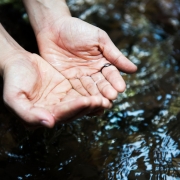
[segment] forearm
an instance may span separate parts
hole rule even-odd
[[[17,50],[19,50],[23,49],[6,31],[0,23],[0,75],[4,74],[3,73],[3,69],[5,68],[5,63],[6,65],[9,56],[14,54],[13,53]]]
[[[23,0],[23,2],[26,8],[31,24],[34,30],[35,34],[38,34],[43,28],[51,26],[51,25],[55,20],[60,18],[64,16],[71,16],[70,12],[65,0]]]

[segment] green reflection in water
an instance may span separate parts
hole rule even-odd
[[[1,148],[0,153],[0,175],[6,179],[61,179],[68,180],[85,179],[90,180],[103,179],[112,180],[141,179],[145,180],[154,179],[180,179],[180,149],[179,145],[180,137],[179,129],[180,105],[180,73],[179,69],[180,51],[179,45],[180,41],[179,20],[180,22],[180,6],[179,1],[163,0],[158,1],[138,0],[133,1],[101,0],[91,1],[85,0],[69,0],[68,3],[73,15],[91,23],[107,31],[113,41],[122,52],[131,60],[138,65],[138,72],[132,75],[121,74],[127,83],[127,89],[124,93],[119,95],[118,99],[114,102],[114,106],[101,117],[90,118],[86,117],[66,125],[58,126],[51,130],[43,129],[32,132],[26,131],[12,115],[8,113],[1,100],[0,109],[0,116],[1,120],[0,129],[1,138],[0,143]],[[17,29],[16,35],[12,33],[19,42],[28,50],[35,51],[37,47],[32,50],[31,46],[35,46],[35,40],[31,42],[29,47],[25,42],[27,34],[23,35],[25,30],[18,31],[26,26],[26,30],[30,26],[24,22],[23,17],[24,12],[21,4],[18,9],[8,5],[8,8],[15,8],[14,12],[23,21]],[[13,26],[8,25],[10,32]],[[2,95],[2,81],[1,83],[1,93]],[[8,24],[13,24],[10,20]]]

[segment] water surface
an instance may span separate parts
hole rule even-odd
[[[102,0],[69,0],[68,4],[71,10],[73,16],[76,16],[105,30],[119,49],[133,62],[138,66],[138,72],[132,75],[121,74],[127,83],[127,90],[119,96],[111,110],[106,111],[102,117],[95,117],[91,118],[85,117],[69,124],[57,126],[53,130],[44,129],[40,129],[33,132],[26,131],[17,119],[12,115],[8,111],[3,104],[1,95],[0,112],[0,177],[4,179],[32,179],[43,180],[45,179],[78,180],[153,180],[180,179],[180,85],[180,71],[179,67],[180,57],[180,2],[177,0],[136,0],[132,1]],[[2,1],[0,8],[1,20],[13,37],[24,47],[32,52],[36,52],[37,48],[32,31],[29,27],[24,10],[20,4],[11,3],[7,4]],[[2,81],[0,82],[0,89],[2,95]]]

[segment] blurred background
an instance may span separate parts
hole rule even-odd
[[[121,73],[127,84],[127,90],[123,93],[119,95],[111,110],[106,111],[102,117],[84,117],[68,124],[58,125],[52,129],[40,129],[33,131],[27,131],[17,118],[8,111],[3,103],[2,97],[3,85],[3,79],[0,80],[0,179],[6,180],[89,180],[180,180],[180,0],[127,0],[68,0],[67,2],[73,16],[77,17],[92,24],[101,28],[107,32],[119,50],[138,66],[138,72],[132,75]],[[36,41],[24,8],[20,0],[0,0],[0,22],[16,41],[28,51],[38,53]]]

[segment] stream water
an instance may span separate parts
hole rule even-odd
[[[26,179],[39,180],[54,180],[58,179],[63,180],[176,180],[180,179],[180,63],[180,1],[178,0],[106,0],[69,0],[68,4],[71,10],[72,15],[80,18],[105,30],[119,49],[133,62],[138,66],[138,72],[132,75],[122,74],[127,84],[127,90],[119,96],[111,110],[106,111],[102,117],[95,117],[91,118],[85,117],[68,124],[57,126],[53,129],[39,129],[33,132],[26,131],[25,129],[15,117],[11,115],[4,105],[2,99],[2,92],[3,84],[1,79],[0,88],[1,94],[0,109],[0,179],[5,180],[22,180]],[[20,3],[4,1],[0,0],[0,19],[2,23],[13,37],[24,47],[31,52],[37,52],[37,47],[33,34],[27,21],[25,11]]]

